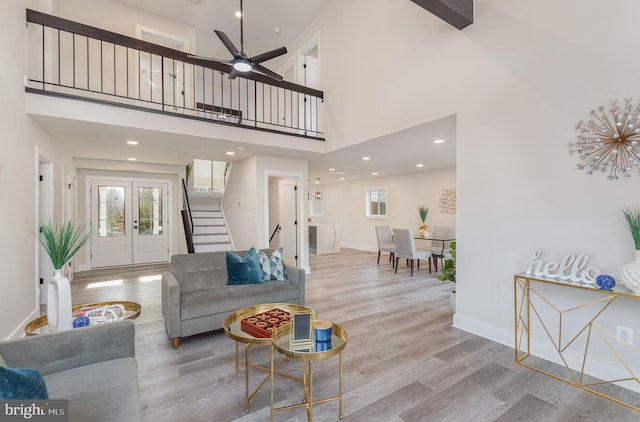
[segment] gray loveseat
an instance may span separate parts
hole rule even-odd
[[[42,373],[51,399],[69,399],[69,421],[87,422],[141,421],[141,414],[137,367],[135,356],[135,326],[133,321],[126,320],[92,327],[79,328],[50,334],[28,337],[0,342],[0,355],[9,367],[36,369]]]
[[[167,333],[172,340],[174,348],[179,348],[180,338],[223,328],[224,318],[230,313],[241,308],[262,303],[288,303],[304,305],[305,297],[305,271],[296,267],[285,267],[288,282],[272,280],[261,284],[235,285],[227,285],[228,277],[226,261],[226,253],[222,251],[176,255],[171,257],[171,270],[162,273],[162,311]],[[264,253],[271,254],[273,249],[263,249]],[[247,251],[238,251],[237,255],[244,256]]]

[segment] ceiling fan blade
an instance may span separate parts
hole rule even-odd
[[[254,63],[252,69],[254,71],[262,74],[276,80],[281,81],[285,78],[282,76],[272,71],[261,65],[260,64]]]
[[[286,47],[280,47],[280,48],[269,51],[255,56],[250,58],[250,60],[254,63],[259,63],[278,57],[287,53],[287,51]]]
[[[239,72],[234,68],[233,68],[228,77],[228,79],[235,79],[239,74]]]
[[[240,52],[235,46],[224,32],[218,30],[214,30],[215,33],[233,56],[241,55]]]

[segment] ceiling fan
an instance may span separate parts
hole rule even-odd
[[[238,50],[225,33],[218,30],[214,30],[215,33],[234,58],[230,60],[218,59],[200,56],[190,55],[189,57],[222,63],[229,64],[233,67],[228,79],[233,79],[240,74],[250,72],[258,73],[279,81],[284,80],[282,76],[259,64],[268,60],[278,57],[287,53],[287,49],[282,47],[251,57],[247,56],[244,51],[243,19],[244,15],[243,10],[243,0],[240,0],[240,50]]]

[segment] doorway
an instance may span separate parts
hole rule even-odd
[[[279,219],[281,228],[279,232],[280,246],[283,250],[283,259],[286,265],[298,266],[298,232],[297,191],[296,180],[288,178],[278,181],[279,203]]]
[[[53,220],[53,202],[54,194],[53,171],[53,163],[39,155],[39,172],[38,193],[38,227],[42,227],[42,225]],[[39,243],[39,276],[40,304],[46,304],[48,295],[48,283],[54,271],[53,265],[44,247]]]
[[[298,54],[298,65],[297,80],[300,85],[318,90],[322,90],[321,73],[320,36],[318,32]],[[309,132],[316,135],[319,131],[320,125],[320,109],[317,98],[305,95],[299,106],[299,124],[305,135]]]
[[[169,258],[168,202],[169,188],[169,181],[124,180],[120,179],[92,179],[90,185],[90,205],[91,225],[94,229],[91,245],[91,268],[95,268],[161,262],[167,262]]]

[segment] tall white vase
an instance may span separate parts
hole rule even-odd
[[[51,331],[67,330],[72,328],[72,318],[71,293],[69,280],[62,275],[62,269],[56,269],[54,272],[54,277],[50,279],[48,290],[47,316],[48,326]]]
[[[629,263],[620,268],[619,272],[620,278],[620,283],[634,292],[640,294],[640,250],[635,250],[635,261]]]

